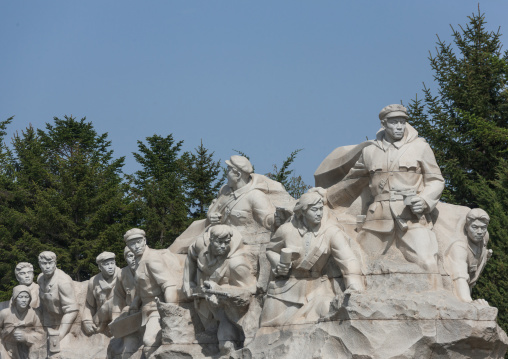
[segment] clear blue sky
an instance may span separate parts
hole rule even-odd
[[[163,136],[172,133],[177,140],[184,140],[184,150],[193,150],[201,141],[223,161],[237,149],[249,154],[258,173],[270,172],[273,163],[280,164],[294,149],[304,148],[293,166],[308,184],[313,184],[313,173],[324,157],[336,147],[357,143],[374,136],[379,127],[378,114],[381,108],[392,103],[406,103],[421,91],[422,81],[432,86],[432,73],[427,59],[429,50],[434,48],[437,33],[444,40],[450,40],[450,25],[465,24],[468,16],[477,11],[478,1],[296,1],[61,1],[3,1],[0,5],[0,119],[16,115],[9,134],[31,124],[41,128],[55,116],[73,115],[78,118],[86,116],[100,133],[108,132],[117,156],[127,156],[124,172],[131,173],[139,169],[131,153],[137,150],[136,142],[156,133]],[[479,3],[491,29],[501,28],[504,44],[508,45],[508,1],[494,0]]]

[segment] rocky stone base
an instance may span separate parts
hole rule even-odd
[[[444,358],[448,359],[485,358],[503,358],[508,346],[508,338],[502,329],[496,324],[497,309],[492,307],[483,307],[458,301],[450,292],[440,291],[423,293],[405,294],[403,298],[389,298],[384,292],[374,291],[367,294],[357,294],[348,295],[333,304],[332,314],[321,322],[277,328],[261,328],[253,342],[242,350],[241,358],[252,358],[277,359],[286,358],[385,359]]]

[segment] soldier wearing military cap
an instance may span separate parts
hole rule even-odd
[[[88,281],[87,296],[83,313],[82,326],[83,330],[86,335],[90,335],[98,333],[102,333],[109,334],[107,325],[111,322],[112,318],[113,301],[114,289],[120,269],[116,265],[115,254],[111,252],[103,252],[96,257],[96,262],[101,272]]]
[[[444,181],[432,150],[423,138],[418,137],[417,131],[406,122],[408,115],[405,106],[395,104],[384,107],[378,115],[383,127],[369,146],[364,147],[360,157],[343,181],[329,188],[328,194],[329,202],[333,207],[344,200],[345,195],[353,199],[360,195],[364,187],[369,186],[373,199],[366,213],[366,219],[358,236],[358,241],[371,258],[377,258],[381,255],[393,250],[393,242],[408,262],[417,264],[425,273],[439,274],[437,263],[438,244],[435,235],[431,230],[432,224],[429,214],[437,205],[444,187]],[[438,278],[435,285],[439,285]]]
[[[230,159],[225,161],[227,165],[227,184],[220,190],[218,198],[212,202],[207,215],[208,220],[210,224],[226,224],[235,226],[241,231],[249,227],[264,228],[270,230],[274,227],[276,209],[266,194],[258,189],[259,182],[257,177],[253,176],[253,166],[245,156],[233,155]],[[251,238],[244,237],[248,245]]]
[[[286,219],[287,214],[283,209],[277,210],[271,200],[275,195],[288,200],[287,203],[291,203],[292,199],[281,184],[270,179],[263,175],[255,174],[251,162],[244,156],[234,155],[225,161],[227,165],[227,183],[220,189],[218,197],[213,201],[208,210],[206,224],[206,233],[209,227],[219,224],[229,225],[235,228],[241,233],[251,265],[258,274],[258,284],[260,290],[264,290],[263,286],[267,285],[270,266],[264,255],[260,255],[269,241],[271,233]],[[191,266],[188,272],[184,272],[184,291],[191,296],[190,288],[185,286],[195,275],[196,267]],[[194,251],[198,253],[206,251],[207,247],[194,246]]]
[[[72,325],[78,315],[79,307],[71,277],[56,267],[57,259],[55,253],[50,251],[43,251],[38,255],[38,260],[41,271],[38,277],[39,293],[40,301],[43,317],[43,325],[48,333],[48,347],[49,357],[58,356],[59,348],[51,343],[57,343],[65,337],[70,331]]]
[[[181,286],[182,274],[182,269],[177,257],[168,250],[160,250],[152,249],[147,246],[145,232],[137,228],[133,228],[125,233],[124,238],[126,244],[136,257],[136,263],[137,267],[135,271],[136,289],[136,297],[131,304],[131,310],[138,310],[141,306],[142,316],[142,325],[146,327],[143,337],[143,353],[147,359],[157,348],[160,344],[161,340],[161,333],[160,316],[156,306],[157,298],[167,303],[178,304],[178,296],[177,289]]]

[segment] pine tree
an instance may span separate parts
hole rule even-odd
[[[138,171],[133,175],[128,177],[131,184],[130,196],[133,202],[138,207],[137,220],[139,226],[145,229],[149,244],[158,248],[168,247],[177,236],[183,232],[190,222],[187,216],[188,211],[184,183],[184,163],[180,156],[181,147],[184,141],[175,142],[171,134],[165,137],[155,135],[146,138],[146,144],[138,140],[139,153],[133,153],[137,162],[142,166],[142,170]]]
[[[46,130],[37,130],[31,127],[13,137],[12,172],[13,185],[6,190],[6,199],[2,204],[3,215],[0,221],[2,229],[0,243],[9,243],[1,249],[2,277],[7,278],[2,284],[2,291],[15,284],[13,270],[16,263],[20,261],[32,262],[37,269],[37,254],[44,250],[51,250],[57,254],[59,267],[79,281],[88,279],[98,271],[94,258],[104,250],[121,253],[123,248],[122,233],[126,230],[127,206],[124,196],[126,188],[122,183],[121,171],[124,158],[114,158],[106,134],[98,135],[91,123],[68,116],[63,119],[54,118],[54,124],[46,124]],[[5,263],[9,263],[10,269],[3,273]]]
[[[485,16],[479,11],[471,16],[467,25],[456,30],[452,27],[452,43],[447,43],[438,37],[436,53],[429,58],[437,86],[437,96],[429,87],[423,87],[424,99],[414,99],[409,105],[410,122],[429,143],[433,149],[446,182],[442,198],[446,202],[485,209],[491,217],[490,232],[490,245],[494,253],[473,293],[474,297],[483,298],[499,309],[499,325],[508,330],[508,280],[507,252],[508,204],[508,193],[506,189],[508,173],[508,51],[502,53],[501,32],[487,30]]]
[[[222,170],[220,161],[215,161],[213,157],[214,153],[205,148],[201,140],[200,146],[196,148],[194,153],[187,153],[181,158],[184,158],[186,183],[188,189],[187,193],[189,210],[189,216],[195,220],[205,218],[208,207],[217,196],[223,182],[220,177]]]
[[[410,103],[409,108],[412,124],[427,141],[434,150],[437,160],[440,165],[447,184],[443,200],[475,207],[477,203],[468,186],[480,176],[488,180],[494,179],[500,158],[508,159],[508,52],[502,53],[501,33],[487,30],[484,14],[477,13],[469,17],[469,23],[458,31],[452,27],[453,43],[447,43],[438,37],[436,54],[428,57],[438,86],[437,95],[424,85],[424,100],[417,98]]]
[[[308,190],[311,186],[305,184],[301,176],[294,175],[294,170],[289,168],[295,160],[297,155],[303,149],[297,149],[290,154],[283,162],[280,168],[275,164],[273,166],[273,172],[268,173],[267,176],[272,179],[281,183],[285,188],[288,193],[294,198],[298,198]]]

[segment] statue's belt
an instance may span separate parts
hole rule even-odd
[[[393,202],[398,201],[403,201],[408,197],[412,197],[416,195],[416,190],[412,189],[413,190],[393,191],[388,192],[390,193],[385,193],[379,194],[374,197],[374,202],[389,201]]]

